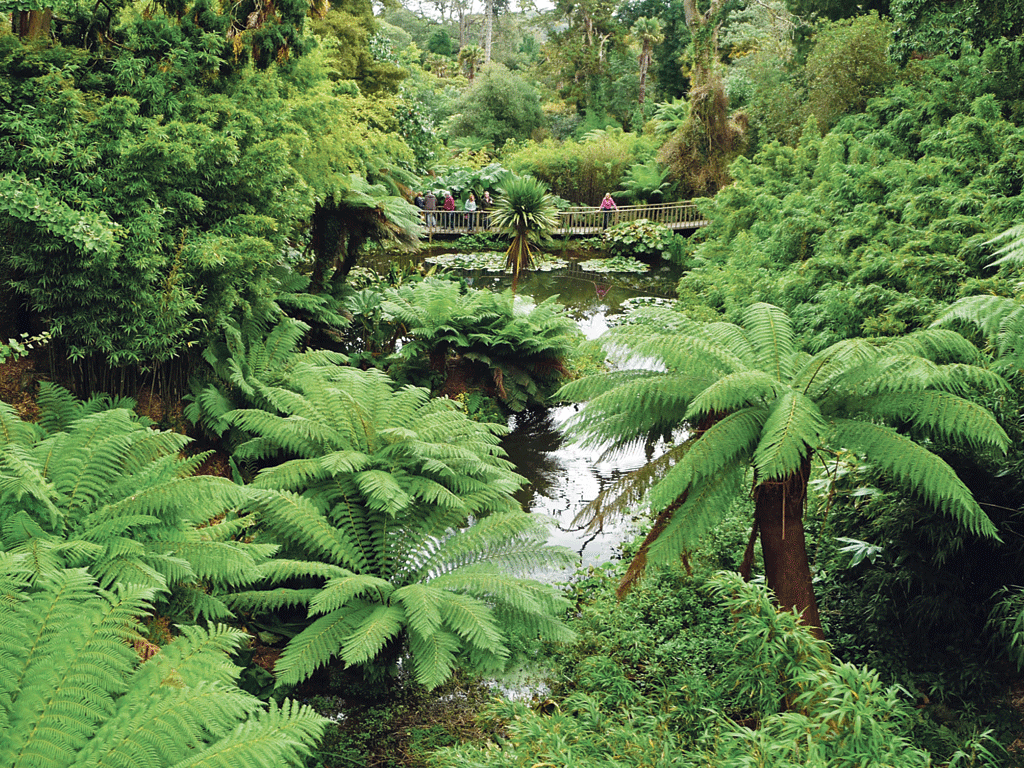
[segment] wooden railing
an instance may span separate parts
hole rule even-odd
[[[609,226],[619,223],[643,219],[677,230],[694,229],[709,225],[710,221],[704,218],[693,203],[679,202],[642,205],[620,206],[615,210],[605,212],[593,207],[574,207],[559,212],[560,225],[555,231],[555,235],[591,235],[600,233]],[[426,236],[470,233],[491,230],[489,218],[486,212],[444,211],[420,212]]]

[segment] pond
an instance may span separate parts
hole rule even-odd
[[[601,450],[580,448],[567,442],[562,428],[577,406],[570,405],[513,415],[509,420],[510,434],[502,441],[510,459],[529,483],[517,496],[526,510],[546,515],[557,521],[551,543],[566,546],[579,553],[583,566],[596,565],[613,558],[628,528],[628,521],[616,520],[597,533],[574,521],[579,512],[605,488],[620,478],[643,465],[663,449],[654,445],[654,453],[648,455],[643,449],[603,458]],[[639,297],[673,298],[681,269],[675,265],[658,264],[646,274],[603,274],[583,271],[571,263],[568,268],[549,272],[532,272],[519,278],[518,293],[540,301],[556,295],[588,339],[598,338],[609,326],[609,317],[621,312],[625,301]],[[511,277],[476,271],[464,271],[467,278],[475,287],[502,290],[511,287]]]

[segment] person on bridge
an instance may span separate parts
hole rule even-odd
[[[454,215],[455,207],[455,201],[452,195],[447,191],[443,193],[444,197],[443,206],[444,211],[446,212],[442,222],[445,227],[450,228],[455,228],[455,219]]]
[[[424,199],[424,207],[426,223],[428,227],[433,228],[436,224],[436,220],[434,212],[437,208],[436,201],[436,197],[433,191],[428,191],[428,192]]]
[[[617,210],[617,206],[609,192],[606,192],[602,200],[599,208],[603,213],[603,228],[607,230],[613,211]]]
[[[474,229],[477,206],[474,193],[470,192],[467,200],[464,205],[464,209],[467,213],[466,216],[468,232],[472,233]]]
[[[493,201],[488,190],[484,190],[480,204],[480,208],[482,212],[480,218],[481,228],[485,230],[489,229],[489,216],[487,212],[493,207]]]

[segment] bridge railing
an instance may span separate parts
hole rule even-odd
[[[560,225],[554,232],[558,235],[587,235],[599,233],[604,229],[618,223],[646,219],[674,230],[693,229],[708,225],[710,221],[705,219],[692,202],[636,205],[623,205],[612,211],[602,211],[595,207],[572,207],[559,212]],[[425,232],[429,237],[435,234],[459,234],[492,230],[487,212],[444,211],[420,212]]]

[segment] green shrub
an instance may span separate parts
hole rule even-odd
[[[673,242],[676,236],[669,228],[642,218],[613,225],[604,232],[603,239],[612,257],[632,257],[641,259],[668,258],[674,251]]]

